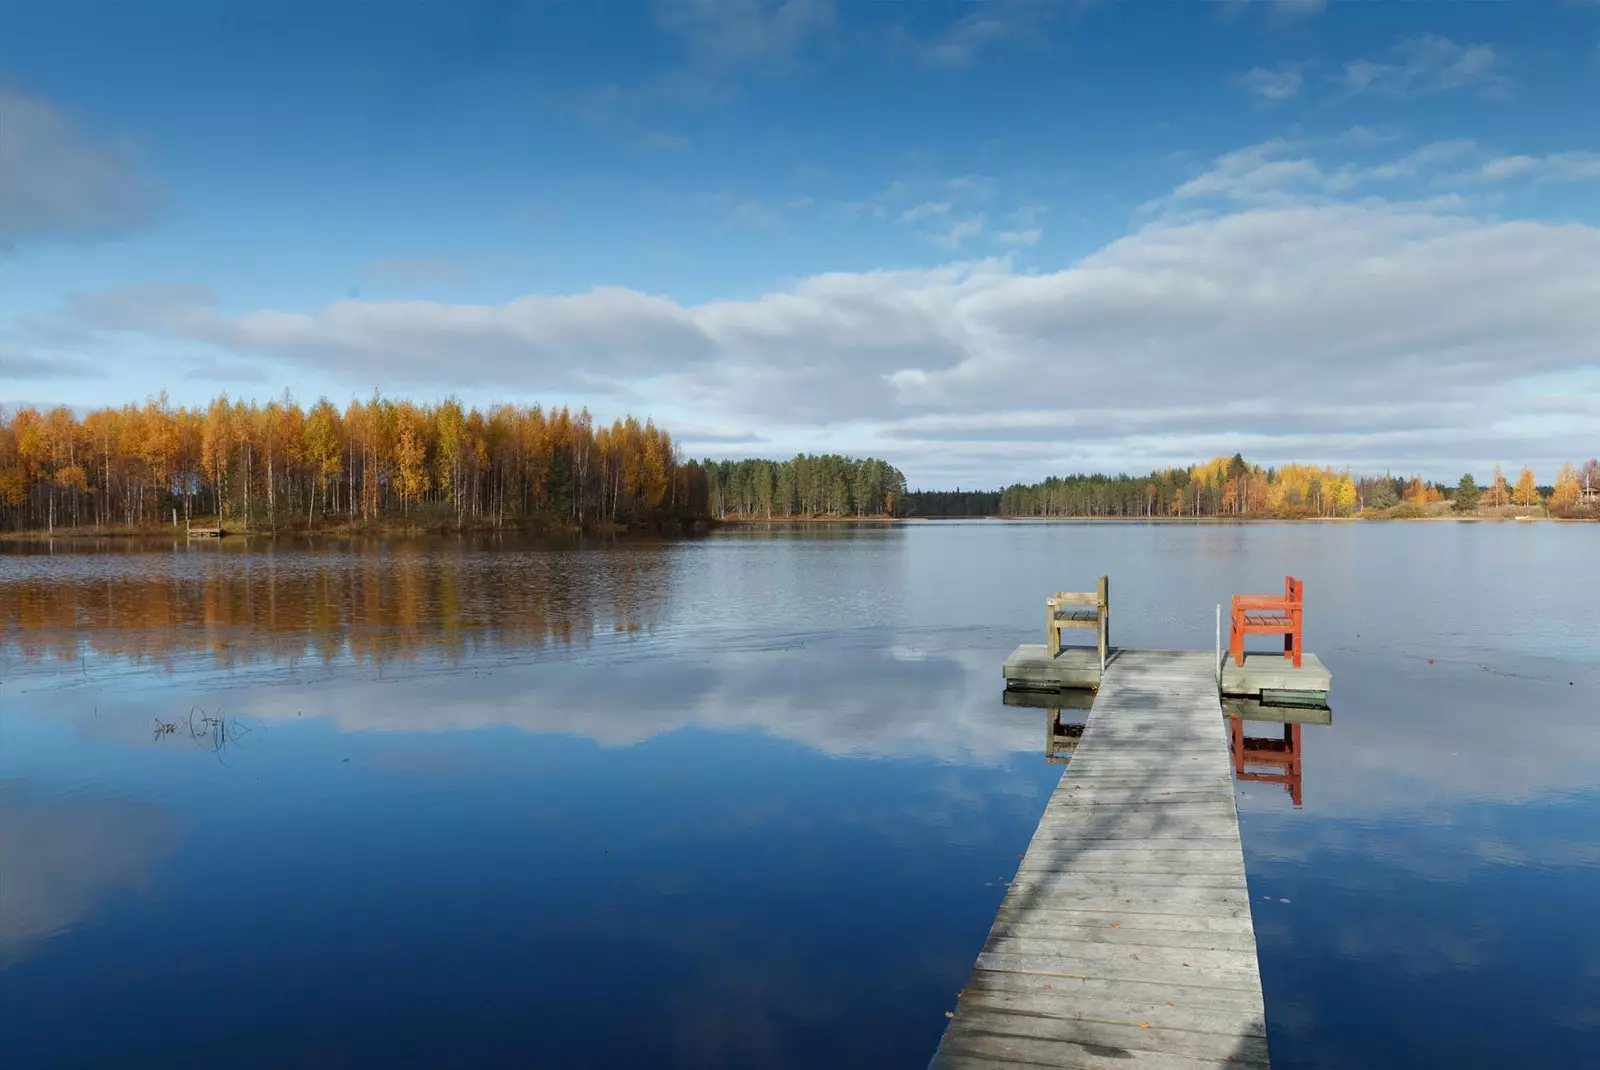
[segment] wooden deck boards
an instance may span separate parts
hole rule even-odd
[[[1211,653],[1124,651],[1108,666],[1085,730],[1042,817],[930,1067],[937,1070],[1019,1067],[1118,1068],[1122,1070],[1191,1070],[1202,1067],[1265,1067],[1269,1063],[1265,1017],[1224,722]]]

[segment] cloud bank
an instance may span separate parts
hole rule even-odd
[[[935,267],[817,274],[748,298],[691,303],[617,286],[564,295],[531,294],[498,304],[349,299],[312,311],[268,309],[228,315],[207,288],[170,283],[75,295],[56,319],[60,333],[132,334],[214,348],[220,358],[261,360],[280,367],[287,383],[312,371],[357,389],[428,394],[473,389],[535,397],[564,393],[682,418],[717,436],[790,428],[789,441],[882,451],[922,483],[1035,478],[1065,466],[1136,468],[1244,449],[1265,462],[1301,459],[1424,468],[1453,478],[1464,468],[1502,460],[1547,465],[1594,452],[1594,392],[1600,380],[1600,228],[1573,222],[1499,218],[1475,197],[1521,184],[1575,185],[1595,173],[1589,155],[1499,156],[1469,141],[1436,142],[1381,161],[1325,163],[1314,146],[1274,140],[1219,157],[1154,203],[1130,232],[1053,271],[1024,271],[1011,257],[960,259]],[[951,250],[983,228],[981,213],[939,236]],[[1039,228],[1019,225],[998,237],[1015,248],[1038,242]],[[944,202],[925,202],[907,213],[952,224]]]

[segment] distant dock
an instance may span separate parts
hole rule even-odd
[[[1265,1015],[1234,795],[1229,743],[1213,653],[1120,650],[1109,655],[1087,723],[1076,740],[1047,738],[1047,753],[1070,756],[930,1066],[943,1070],[1033,1066],[1103,1068],[1267,1067],[1269,1058]]]

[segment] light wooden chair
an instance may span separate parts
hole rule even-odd
[[[1062,648],[1062,632],[1069,628],[1094,628],[1097,634],[1096,646],[1103,669],[1107,657],[1109,646],[1109,584],[1107,575],[1100,575],[1096,592],[1057,592],[1047,600],[1047,651],[1050,658],[1058,656]]]

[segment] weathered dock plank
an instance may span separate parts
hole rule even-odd
[[[1109,661],[1085,729],[1046,808],[930,1066],[939,1070],[1029,1066],[1138,1068],[1265,1067],[1269,1061],[1266,1024],[1225,727],[1212,653],[1121,651]]]

